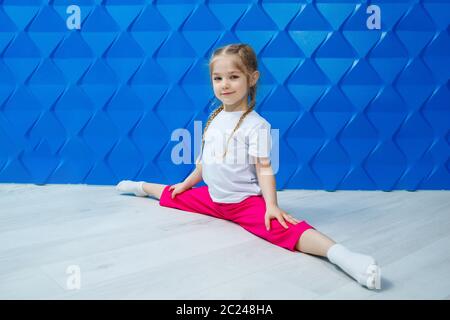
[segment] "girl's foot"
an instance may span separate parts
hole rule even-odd
[[[366,286],[370,289],[381,289],[381,268],[376,264],[372,264],[367,268],[366,273],[366,274],[370,275],[366,278]]]
[[[144,197],[149,195],[142,188],[144,181],[139,181],[123,180],[116,185],[116,190],[123,193],[132,193],[136,196]]]
[[[370,289],[381,289],[381,270],[375,260],[370,256],[350,251],[345,246],[338,244],[334,244],[328,251],[327,256],[330,261],[338,266],[356,280],[362,285]]]

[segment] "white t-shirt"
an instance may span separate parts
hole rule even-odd
[[[229,112],[222,110],[211,122],[205,134],[205,142],[203,150],[199,157],[202,167],[202,178],[207,186],[211,197],[214,202],[223,203],[235,203],[240,202],[252,195],[262,195],[261,190],[258,184],[254,157],[270,157],[270,152],[272,145],[271,132],[271,125],[254,110],[247,115],[228,143],[227,153],[225,158],[222,157],[228,139],[244,111],[237,111]]]

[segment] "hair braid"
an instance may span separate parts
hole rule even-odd
[[[221,105],[212,112],[207,121],[205,125],[205,127],[202,136],[202,143],[201,152],[203,152],[203,149],[205,141],[205,135],[208,128],[211,122],[224,108],[224,107],[225,106]]]
[[[238,122],[230,136],[227,141],[225,152],[224,151],[223,157],[225,157],[228,149],[229,142],[231,139],[234,133],[238,130],[246,116],[251,112],[253,111],[256,103],[255,99],[256,93],[256,86],[254,86],[250,88],[249,97],[250,95],[251,101],[248,110],[245,111],[241,116]]]

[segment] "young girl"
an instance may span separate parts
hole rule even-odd
[[[212,112],[204,128],[201,153],[196,162],[196,168],[183,182],[172,185],[166,185],[126,180],[120,182],[115,188],[122,193],[132,193],[138,196],[151,196],[159,200],[159,205],[204,214],[234,222],[250,232],[274,244],[290,250],[326,257],[362,285],[370,289],[381,289],[381,271],[375,260],[370,256],[354,252],[335,242],[311,226],[305,221],[300,221],[280,208],[277,201],[275,180],[269,157],[271,144],[270,135],[270,124],[255,111],[256,86],[259,78],[257,67],[257,58],[251,47],[245,44],[232,44],[218,49],[213,53],[209,65],[214,94],[223,104]],[[206,186],[192,188],[203,179]]]

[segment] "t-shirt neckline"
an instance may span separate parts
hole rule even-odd
[[[222,112],[225,114],[237,114],[246,112],[247,110],[230,111],[225,111],[223,108]]]

